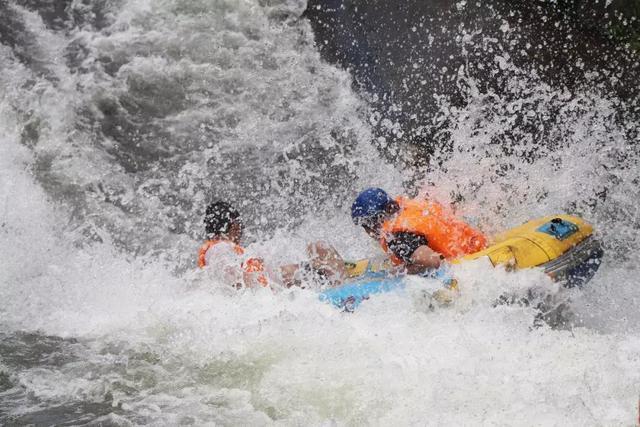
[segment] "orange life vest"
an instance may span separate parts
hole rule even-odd
[[[198,266],[203,269],[206,265],[206,254],[209,249],[217,244],[225,242],[233,245],[233,251],[238,255],[243,255],[245,251],[242,247],[228,240],[208,240],[199,248],[198,259]],[[250,273],[264,272],[264,264],[262,260],[258,258],[249,258],[243,262],[241,266],[245,272]],[[259,284],[264,287],[268,287],[268,280],[264,274],[260,274],[255,278]]]
[[[392,218],[382,224],[383,237],[380,242],[385,251],[389,252],[387,240],[384,236],[402,232],[408,232],[425,237],[430,248],[441,254],[447,259],[453,259],[480,251],[486,247],[487,239],[482,233],[456,218],[445,210],[442,205],[431,201],[398,197],[396,200],[400,207],[400,211]],[[396,265],[403,262],[392,254],[392,260]]]

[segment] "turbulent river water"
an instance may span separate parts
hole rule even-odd
[[[318,47],[331,42],[314,34],[304,0],[142,0],[0,1],[0,425],[632,425],[637,421],[640,389],[640,327],[637,248],[640,242],[638,81],[623,77],[640,66],[631,53],[612,67],[574,62],[572,82],[550,83],[534,64],[536,53],[546,50],[491,7],[482,13],[499,23],[491,33],[459,24],[442,26],[419,10],[407,24],[416,51],[399,74],[369,73],[326,62]],[[422,192],[456,205],[458,212],[491,233],[533,217],[560,212],[579,214],[594,224],[607,251],[603,266],[584,291],[559,290],[539,271],[509,273],[480,263],[456,268],[463,295],[452,308],[430,311],[411,292],[374,297],[353,314],[342,313],[319,301],[313,290],[238,292],[195,271],[195,254],[201,239],[204,204],[214,198],[225,198],[240,207],[247,223],[248,247],[272,263],[302,260],[306,241],[326,239],[348,257],[375,255],[377,248],[350,222],[348,208],[358,190],[375,184],[393,192]],[[493,306],[499,294],[532,288],[545,288],[572,307],[569,326],[533,325],[533,307]],[[428,49],[444,39],[457,67],[438,63]],[[360,50],[346,60],[369,62],[374,51]],[[454,11],[465,11],[467,1],[452,3]],[[429,279],[414,279],[409,289],[419,288]],[[379,31],[393,35],[392,25]]]

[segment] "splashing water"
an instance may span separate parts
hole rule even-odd
[[[478,80],[461,69],[457,77],[468,102],[456,108],[440,97],[437,117],[447,121],[452,148],[440,151],[418,186],[424,192],[455,201],[459,211],[493,232],[535,216],[560,211],[579,213],[595,224],[608,250],[607,262],[586,290],[570,295],[578,326],[571,330],[532,327],[532,308],[492,305],[502,292],[554,287],[539,270],[511,274],[480,262],[457,268],[463,296],[452,309],[431,312],[416,297],[427,279],[410,279],[405,293],[374,297],[353,314],[345,314],[319,302],[312,290],[236,292],[191,270],[204,202],[213,197],[228,198],[240,206],[249,223],[250,248],[277,262],[301,259],[305,242],[323,237],[349,257],[373,254],[373,246],[350,222],[346,208],[356,190],[375,184],[400,193],[403,174],[380,158],[373,146],[369,106],[352,90],[350,75],[320,60],[308,22],[300,17],[306,4],[294,1],[132,1],[67,2],[64,10],[32,10],[20,3],[0,3],[0,236],[0,422],[10,424],[204,425],[516,424],[613,425],[635,422],[640,368],[636,279],[638,230],[637,150],[628,137],[638,125],[615,98],[593,87],[567,95],[501,56],[496,66],[505,73],[508,98],[478,89]],[[529,126],[543,126],[553,114],[559,116],[543,142],[527,137]],[[468,36],[459,49],[488,42],[480,36]],[[517,117],[529,118],[526,124],[513,124]]]

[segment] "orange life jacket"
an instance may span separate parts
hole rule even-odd
[[[228,240],[208,240],[199,248],[198,259],[198,266],[203,269],[206,265],[206,254],[209,249],[217,244],[225,242],[233,245],[233,251],[238,255],[243,255],[245,251],[242,247]],[[262,260],[258,258],[249,258],[243,262],[241,266],[245,272],[250,273],[264,272],[264,264]],[[268,280],[264,274],[260,274],[255,278],[259,284],[264,287],[268,287]]]
[[[383,236],[380,242],[385,251],[389,252],[388,244],[385,235],[402,232],[408,232],[425,237],[430,248],[441,254],[447,259],[453,259],[479,251],[485,248],[487,244],[487,239],[482,233],[456,218],[436,202],[417,199],[407,199],[399,196],[396,200],[400,207],[400,211],[392,218],[382,224]],[[397,265],[403,262],[393,254],[390,259]]]
[[[244,249],[238,245],[230,241],[226,240],[208,240],[199,248],[198,259],[198,266],[203,269],[206,265],[206,254],[209,249],[217,244],[225,242],[233,245],[234,252],[238,255],[244,255]]]

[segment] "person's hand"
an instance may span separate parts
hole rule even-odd
[[[407,271],[411,274],[421,273],[427,270],[439,268],[441,263],[441,255],[425,245],[424,245],[417,248],[411,256],[411,262],[407,266]]]

